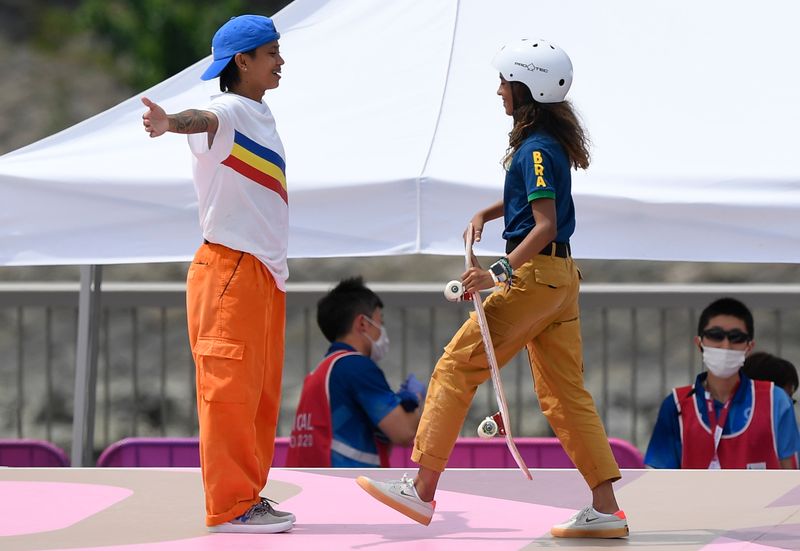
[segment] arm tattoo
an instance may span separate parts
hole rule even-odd
[[[169,119],[170,123],[170,130],[176,133],[185,134],[190,134],[206,132],[210,130],[216,130],[212,116],[209,112],[195,109],[186,110],[174,115],[170,115]]]

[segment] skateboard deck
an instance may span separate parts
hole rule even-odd
[[[495,352],[482,303],[480,293],[472,293],[471,297],[482,337],[489,365],[491,380],[499,410],[499,415],[501,423],[496,421],[499,428],[503,429],[498,431],[505,439],[508,448],[520,469],[530,481],[532,476],[513,440],[509,413]],[[465,271],[472,266],[473,250],[473,227],[471,223],[468,228],[465,244]]]

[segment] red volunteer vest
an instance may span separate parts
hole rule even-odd
[[[324,358],[317,368],[306,376],[290,438],[286,461],[286,467],[331,467],[331,450],[333,439],[329,394],[329,377],[334,365],[340,358],[359,353],[345,350],[335,352]],[[389,445],[376,439],[376,443],[381,467],[389,467]]]
[[[776,469],[780,468],[772,419],[772,394],[773,382],[750,380],[750,391],[752,398],[752,405],[749,418],[744,428],[735,434],[724,434],[721,438],[718,449],[718,457],[722,469],[738,469],[759,468]],[[714,447],[713,430],[702,420],[693,391],[695,386],[691,385],[673,389],[673,397],[679,412],[682,449],[681,469],[707,469],[714,455]]]

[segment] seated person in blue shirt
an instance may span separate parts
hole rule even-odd
[[[790,361],[766,352],[755,352],[748,356],[742,369],[745,374],[752,379],[770,381],[785,391],[795,405],[794,395],[800,385],[797,369]],[[794,453],[793,468],[797,469],[800,462],[800,453]]]
[[[784,390],[795,404],[796,402],[793,397],[795,393],[800,385],[797,369],[791,362],[785,359],[763,351],[759,351],[748,356],[743,367],[744,373],[752,379],[759,380],[771,381]]]
[[[321,363],[305,379],[292,431],[286,466],[306,467],[388,467],[390,444],[409,445],[413,442],[421,413],[421,405],[425,387],[411,374],[396,394],[390,387],[382,370],[377,364],[388,352],[389,340],[383,322],[383,304],[378,296],[364,285],[362,278],[358,277],[342,281],[318,302],[317,323],[331,345]]]
[[[655,468],[733,469],[793,468],[793,456],[800,448],[800,435],[790,399],[784,391],[770,382],[749,379],[741,369],[754,344],[754,322],[750,310],[739,301],[731,298],[720,298],[710,305],[701,313],[695,342],[702,354],[705,371],[698,375],[694,384],[673,389],[672,394],[663,401],[645,457],[645,464]]]

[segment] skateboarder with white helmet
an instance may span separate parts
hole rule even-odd
[[[589,167],[588,139],[566,96],[572,81],[572,61],[561,48],[545,40],[518,40],[503,47],[492,62],[501,75],[499,89],[506,115],[513,117],[513,126],[503,163],[506,171],[503,199],[475,214],[471,221],[474,241],[480,241],[485,222],[504,216],[507,255],[491,265],[488,271],[474,266],[461,275],[464,288],[470,293],[499,286],[483,303],[499,366],[507,363],[522,347],[527,347],[535,387],[542,410],[565,450],[592,490],[592,503],[565,522],[550,529],[555,537],[627,537],[628,523],[616,500],[612,485],[621,476],[592,398],[583,383],[583,365],[578,300],[580,274],[572,258],[569,239],[575,228],[575,211],[571,191],[570,169]],[[434,494],[478,386],[490,378],[488,363],[479,328],[474,316],[468,319],[445,348],[432,376],[411,459],[420,465],[416,478],[385,482],[359,477],[358,482],[370,495],[421,523],[429,524],[435,508]]]

